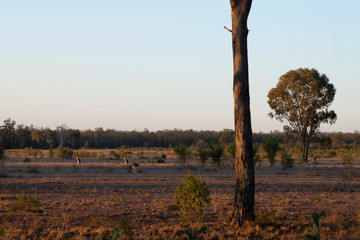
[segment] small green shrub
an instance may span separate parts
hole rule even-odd
[[[320,230],[322,226],[323,218],[321,217],[325,216],[325,212],[323,211],[319,212],[321,213],[313,213],[312,217],[313,221],[313,234],[306,234],[304,239],[302,240],[320,240]]]
[[[329,152],[328,150],[327,157],[331,158],[336,156],[337,154],[335,150],[330,150]]]
[[[42,212],[41,205],[39,201],[37,196],[33,195],[19,195],[21,196],[17,196],[15,202],[11,205],[10,210],[11,211],[21,211],[38,212]]]
[[[209,155],[213,161],[213,162],[217,164],[218,168],[220,166],[220,162],[221,158],[222,157],[224,152],[224,148],[219,144],[215,145],[211,145],[209,148]]]
[[[85,150],[80,150],[76,152],[76,156],[78,156],[80,158],[89,158],[91,155],[91,153]]]
[[[114,157],[116,159],[120,159],[120,154],[118,154],[118,153],[114,151],[110,151],[109,156]]]
[[[255,213],[255,223],[261,226],[272,226],[276,225],[276,217],[274,212],[267,209],[264,209],[260,211]]]
[[[56,151],[55,155],[60,158],[65,159],[71,159],[73,156],[73,150],[69,149],[71,148],[64,147],[60,145]]]
[[[119,219],[116,225],[116,226],[113,227],[113,229],[112,233],[108,233],[99,240],[114,240],[118,239],[119,236],[122,235],[126,238],[124,239],[133,240],[133,236],[134,234],[132,229],[129,223],[126,218],[122,218],[120,219]]]
[[[175,201],[180,213],[183,217],[184,221],[193,222],[199,221],[201,216],[203,212],[204,204],[209,204],[211,200],[209,191],[205,183],[201,178],[197,178],[193,176],[190,169],[184,177],[185,185],[181,187],[177,186],[176,190]]]
[[[200,147],[198,147],[197,150],[197,155],[200,159],[202,165],[204,165],[206,161],[209,157],[209,152],[206,148]]]
[[[178,158],[184,162],[185,163],[187,157],[189,156],[190,152],[188,149],[188,147],[181,143],[177,145],[174,149],[174,151]]]
[[[167,158],[166,154],[163,153],[161,156],[161,158],[165,160]]]
[[[125,235],[126,239],[131,240],[133,239],[133,235],[134,235],[132,228],[127,219],[123,218],[122,218],[118,220],[116,226],[115,225],[114,229],[120,231]]]
[[[276,155],[279,150],[279,141],[275,138],[271,136],[268,136],[266,140],[262,143],[262,147],[264,151],[265,151],[270,162],[270,165],[273,166],[274,166],[275,160]]]
[[[99,240],[115,240],[119,237],[118,236],[122,234],[122,233],[121,229],[120,231],[116,230],[113,230],[113,232],[111,234],[109,233],[104,236],[101,236],[103,237]]]
[[[281,157],[281,161],[282,169],[285,170],[289,168],[292,168],[294,164],[294,158],[293,160],[292,155],[285,150],[283,150],[282,153]]]
[[[205,232],[206,230],[206,226],[203,227],[198,230],[196,229],[192,231],[187,231],[185,232],[187,236],[187,238],[185,239],[190,240],[196,240],[198,235]]]
[[[105,152],[101,152],[97,154],[97,158],[100,159],[102,159],[106,157],[107,156],[103,153]]]

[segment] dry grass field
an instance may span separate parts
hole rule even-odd
[[[341,160],[333,159],[318,160],[318,164],[298,165],[285,171],[281,169],[278,161],[275,167],[269,167],[267,161],[263,160],[262,165],[256,167],[256,204],[257,220],[238,228],[231,224],[231,212],[233,208],[234,182],[235,172],[231,160],[223,161],[222,168],[215,168],[210,162],[201,167],[197,162],[190,162],[186,165],[181,165],[173,159],[166,159],[164,163],[158,163],[150,158],[146,160],[135,157],[129,158],[130,163],[137,162],[141,165],[135,171],[124,165],[123,161],[107,159],[83,159],[81,164],[77,165],[75,160],[69,160],[42,158],[31,158],[29,162],[24,162],[24,157],[8,157],[5,166],[6,177],[0,178],[0,239],[101,239],[105,234],[111,232],[118,219],[127,219],[133,232],[133,239],[184,239],[186,230],[207,226],[206,234],[201,234],[199,239],[300,239],[307,233],[312,233],[312,213],[324,210],[326,215],[321,233],[323,239],[360,239],[360,160],[356,159],[352,161],[352,177],[345,177],[346,169]],[[183,177],[190,168],[195,176],[201,176],[211,191],[211,204],[207,205],[201,222],[190,226],[182,221],[175,206],[174,199],[176,186],[183,183]],[[31,196],[36,198],[40,204],[37,208],[13,210],[17,196]],[[122,240],[127,238],[121,234]]]

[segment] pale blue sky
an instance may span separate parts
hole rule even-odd
[[[10,1],[0,0],[0,80],[1,86],[0,103],[0,121],[10,117],[20,124],[54,128],[64,123],[71,128],[90,129],[98,127],[126,130],[147,128],[151,130],[182,128],[220,130],[233,127],[232,67],[231,34],[223,29],[224,25],[231,28],[230,4],[228,0],[205,1],[201,0],[166,1],[84,0],[51,1],[47,0],[24,0]],[[323,125],[322,131],[349,131],[360,130],[360,93],[360,85],[358,69],[360,61],[360,1],[310,0],[299,1],[279,0],[253,0],[249,21],[249,53],[251,106],[253,132],[282,130],[282,124],[268,117],[267,92],[275,86],[280,76],[289,70],[301,67],[315,68],[320,72],[326,74],[338,90],[332,107],[338,115],[337,123],[331,126]]]

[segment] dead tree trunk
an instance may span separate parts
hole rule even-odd
[[[255,184],[254,167],[251,124],[250,109],[249,81],[248,64],[247,41],[248,30],[247,25],[247,21],[251,6],[252,0],[230,0],[231,5],[232,25],[232,35],[233,57],[234,77],[233,84],[234,106],[235,128],[235,139],[236,153],[235,158],[236,164],[236,184],[235,191],[234,214],[234,220],[241,225],[247,220],[254,220],[254,200]]]

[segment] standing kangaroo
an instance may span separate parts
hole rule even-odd
[[[76,157],[77,163],[79,166],[81,162],[81,161],[79,157],[78,156]]]
[[[124,162],[126,166],[128,163],[128,161],[126,157],[124,157]]]

